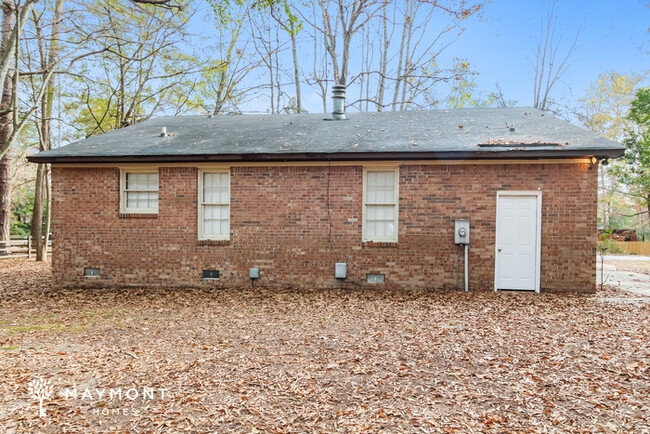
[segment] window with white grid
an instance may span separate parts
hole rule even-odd
[[[200,206],[199,213],[199,239],[205,239],[228,240],[230,233],[230,174],[227,172],[200,172],[199,199]]]
[[[364,170],[364,202],[363,241],[396,242],[398,233],[398,168],[393,169],[368,169]]]
[[[158,213],[159,189],[157,172],[144,172],[122,171],[121,188],[121,212],[129,214],[154,214]]]

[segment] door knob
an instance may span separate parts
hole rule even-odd
[[[503,249],[498,249],[498,252],[501,252],[502,250]]]

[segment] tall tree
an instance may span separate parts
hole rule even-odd
[[[382,111],[384,107],[384,98],[386,87],[389,57],[389,50],[395,27],[394,24],[389,25],[389,14],[388,9],[389,1],[385,0],[382,8],[380,33],[381,37],[381,49],[379,55],[379,65],[377,89],[376,100],[374,101],[375,107],[377,111]],[[390,23],[394,23],[395,19],[394,14],[395,8],[393,8],[393,16]]]
[[[623,143],[626,148],[624,159],[625,164],[618,165],[612,168],[612,172],[626,187],[628,194],[636,198],[646,209],[639,214],[650,214],[650,88],[642,88],[637,91],[635,99],[632,101],[628,119],[634,123],[628,130]]]
[[[187,41],[187,26],[193,12],[188,1],[181,3],[182,9],[147,6],[134,8],[129,0],[101,0],[92,5],[89,19],[93,25],[106,29],[89,43],[99,54],[85,60],[79,67],[81,71],[70,84],[66,97],[66,112],[75,117],[75,125],[79,125],[81,135],[86,137],[124,127],[149,118],[161,112],[178,114],[191,104],[190,96],[200,69],[199,61],[181,49]]]
[[[52,16],[51,30],[48,48],[43,33],[39,16],[34,12],[33,18],[38,44],[41,70],[46,91],[42,94],[36,120],[36,124],[39,137],[39,151],[45,151],[52,148],[52,137],[51,133],[52,119],[52,112],[54,100],[54,75],[48,73],[55,67],[58,58],[61,23],[63,12],[63,0],[55,0],[54,9]],[[43,261],[47,259],[47,245],[49,241],[49,233],[51,218],[51,194],[49,170],[49,164],[38,164],[35,183],[35,190],[31,232],[36,250],[36,261]],[[43,228],[43,217],[44,207],[48,211],[45,220],[45,228]]]
[[[13,131],[13,114],[10,107],[12,103],[13,91],[12,73],[6,73],[3,77],[2,95],[0,99],[0,150],[6,145],[4,152],[0,152],[0,256],[11,254],[10,243],[11,201],[11,157],[8,151]],[[12,2],[4,0],[2,4],[1,51],[3,59],[16,49],[10,48],[9,44],[16,44],[11,39],[12,30],[15,26],[14,6]]]
[[[93,101],[86,106],[100,106],[100,118],[105,118],[121,127],[139,116],[141,107],[154,112],[170,100],[176,108],[188,105],[193,81],[187,78],[193,72],[188,57],[182,54],[167,59],[166,69],[157,69],[155,74],[149,74],[154,68],[150,65],[164,63],[160,61],[175,43],[173,37],[179,39],[186,35],[178,27],[167,35],[174,35],[159,44],[154,53],[135,53],[135,58],[128,58],[135,52],[125,53],[119,50],[137,40],[146,46],[151,46],[149,39],[152,35],[142,31],[133,39],[134,31],[147,20],[112,22],[103,19],[107,14],[96,13],[100,11],[120,15],[117,11],[129,11],[139,19],[146,15],[163,27],[170,21],[165,14],[188,15],[188,0],[98,0],[90,2],[75,2],[75,8],[84,16],[78,22],[70,21],[70,15],[61,18],[62,1],[47,2],[43,9],[53,8],[53,14],[60,17],[52,22],[52,33],[46,37],[41,33],[26,39],[22,33],[29,22],[37,29],[43,22],[40,14],[31,14],[39,0],[3,0],[2,46],[0,52],[0,80],[3,84],[0,107],[0,253],[7,253],[6,240],[10,223],[8,202],[10,197],[10,157],[4,158],[20,135],[23,128],[36,117],[42,150],[51,147],[51,124],[55,74],[72,74],[80,79],[76,82],[97,89],[101,80],[89,73],[103,70],[112,74],[107,67],[106,57],[93,64],[86,62],[83,68],[71,71],[73,64],[92,55],[110,53],[124,61],[130,60],[143,65],[150,60],[149,69],[141,67],[138,83],[141,87],[135,91],[135,103],[129,104],[121,100],[118,113],[111,105],[111,98],[119,100],[123,92],[117,97],[102,89],[100,93],[110,94],[108,99],[86,93],[85,102]],[[40,222],[43,209],[40,204],[49,199],[49,179],[47,167],[39,167],[37,174],[36,190],[41,199],[36,202],[34,223]],[[85,134],[104,130],[101,122],[89,108],[82,126]],[[67,49],[61,54],[58,37],[63,21],[67,24]],[[29,90],[27,99],[18,100],[18,87]],[[18,73],[20,62],[28,65],[27,71]],[[22,84],[20,77],[31,77],[27,85]],[[78,119],[84,120],[84,115],[73,109]],[[23,42],[27,47],[22,54],[19,49]],[[81,49],[91,46],[91,50],[78,54]],[[260,4],[265,6],[274,0],[264,0]],[[61,66],[64,60],[68,62],[66,67]],[[35,54],[39,61],[30,59]],[[77,99],[77,109],[82,104]],[[67,89],[75,88],[68,83]],[[28,60],[23,61],[23,53]],[[50,223],[46,217],[46,227]]]
[[[0,159],[8,153],[27,124],[33,120],[33,115],[41,108],[42,114],[52,100],[54,75],[60,70],[61,59],[57,49],[52,50],[49,60],[43,56],[45,40],[41,34],[31,40],[42,43],[38,48],[30,44],[22,51],[21,44],[26,44],[27,39],[23,34],[27,24],[40,15],[34,12],[37,0],[29,0],[17,4],[9,0],[4,0],[3,5],[3,48],[0,57],[0,75],[3,81],[0,116],[5,118],[0,123],[4,125],[0,134]],[[67,53],[68,67],[72,66],[75,62],[93,53],[76,54],[86,45],[86,40],[97,31],[84,31],[85,36],[74,41],[74,47]],[[41,197],[48,195],[47,169],[42,167],[38,172]],[[5,197],[8,193],[10,182],[7,178],[9,170],[0,170],[0,197]],[[22,71],[20,67],[25,58],[30,58],[34,52],[40,58],[40,62],[27,62],[28,67],[34,66],[35,70]],[[55,2],[55,15],[59,10],[59,18],[53,22],[54,29],[59,29],[61,21],[60,14],[62,2]],[[0,229],[10,225],[8,214],[0,211]],[[20,79],[26,77],[41,77],[38,85],[33,79],[27,87]],[[32,88],[27,99],[18,100],[19,92],[27,89]],[[49,136],[49,120],[41,125]],[[51,48],[57,46],[58,40],[50,41]],[[41,119],[49,117],[41,115]],[[58,30],[53,33],[58,36]],[[83,25],[76,28],[82,29]]]
[[[569,67],[569,60],[575,49],[580,33],[580,27],[577,31],[575,37],[563,54],[562,55],[563,36],[557,28],[556,5],[555,0],[553,0],[545,18],[542,22],[539,38],[537,42],[535,53],[534,78],[533,89],[533,106],[538,109],[545,110],[549,109],[550,98],[550,94],[553,88]]]
[[[623,141],[627,130],[633,127],[633,122],[628,116],[631,104],[639,85],[645,79],[645,74],[620,74],[615,71],[601,73],[595,82],[591,84],[584,96],[580,98],[576,114],[582,125],[593,132],[614,141]],[[609,166],[599,165],[599,195],[598,212],[599,224],[605,229],[613,229],[622,221],[619,217],[630,213],[630,207],[626,197],[626,191],[616,178],[610,175],[610,168],[622,163],[616,162]]]
[[[282,112],[284,108],[283,75],[284,70],[281,66],[279,55],[283,48],[280,39],[280,26],[275,20],[269,19],[263,14],[249,14],[249,29],[252,37],[256,58],[266,71],[266,75],[268,78],[268,83],[258,83],[262,86],[270,91],[269,99],[270,103],[270,112],[273,114]]]
[[[353,37],[386,5],[378,0],[355,0],[351,1],[341,0],[332,1],[326,0],[319,0],[322,19],[322,31],[324,35],[325,47],[330,56],[334,72],[334,78],[337,83],[347,86],[350,58],[350,48]],[[337,40],[340,36],[342,47],[339,52],[337,48]],[[336,11],[333,15],[330,10],[332,3]],[[338,29],[340,24],[340,35]]]
[[[293,77],[296,97],[295,112],[299,113],[303,112],[302,101],[302,95],[300,83],[300,66],[298,61],[297,40],[297,34],[302,28],[302,23],[297,21],[297,15],[293,12],[289,2],[285,0],[282,4],[270,6],[270,13],[272,17],[290,38],[291,44],[291,49],[293,65]]]
[[[306,83],[311,86],[316,85],[317,87],[316,92],[319,96],[321,100],[323,109],[323,113],[327,113],[328,89],[328,79],[331,67],[328,61],[328,56],[326,50],[321,49],[326,46],[325,37],[323,32],[310,25],[311,30],[310,34],[313,45],[310,51],[313,53],[312,71],[306,76]],[[306,21],[315,22],[318,20],[318,7],[315,2],[312,2],[311,15]]]
[[[436,60],[464,31],[462,25],[467,19],[480,15],[484,5],[484,1],[476,0],[458,2],[430,0],[406,0],[402,2],[347,0],[319,0],[317,9],[319,13],[315,20],[303,16],[315,31],[321,34],[333,73],[329,79],[350,86],[356,86],[377,89],[372,93],[359,90],[360,99],[348,101],[347,105],[356,107],[360,110],[371,105],[378,111],[390,106],[394,110],[430,107],[427,97],[437,83],[463,78],[469,70],[454,68],[441,68]],[[434,30],[433,24],[442,19],[446,24]],[[360,60],[349,55],[353,51],[362,54]],[[391,93],[392,99],[385,101]],[[399,41],[392,40],[399,35]]]
[[[399,54],[392,105],[392,109],[428,108],[421,100],[436,84],[462,81],[470,74],[469,63],[456,58],[452,67],[443,68],[438,63],[439,56],[451,46],[465,30],[463,26],[466,20],[472,17],[480,16],[485,3],[481,1],[471,1],[451,2],[407,0],[404,9]],[[435,19],[442,17],[449,21],[440,30],[432,31],[431,26]]]
[[[212,5],[216,25],[219,29],[219,34],[212,51],[211,58],[202,71],[201,77],[197,85],[195,101],[197,106],[202,106],[204,110],[214,115],[240,113],[240,105],[247,100],[256,96],[264,89],[276,90],[277,88],[273,83],[275,75],[271,71],[271,85],[261,84],[249,85],[245,83],[248,78],[255,75],[262,64],[269,61],[274,49],[270,48],[271,41],[260,35],[263,29],[252,29],[251,16],[256,11],[257,5],[254,1],[249,0],[241,3],[239,8],[230,12],[227,19],[221,19],[221,10],[218,2]],[[256,37],[260,38],[260,45],[256,45]],[[270,99],[275,104],[276,99],[273,95]],[[273,71],[273,64],[269,70]]]
[[[632,127],[633,122],[628,116],[631,104],[634,99],[639,86],[643,82],[647,75],[634,73],[626,74],[621,74],[615,71],[609,71],[600,74],[595,82],[590,85],[585,94],[579,100],[579,105],[576,113],[580,122],[588,129],[611,140],[620,141],[624,138],[626,130]]]

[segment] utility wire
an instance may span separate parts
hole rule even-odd
[[[329,245],[331,250],[334,255],[336,262],[340,262],[339,257],[334,245],[332,238],[333,225],[332,222],[330,199],[331,169],[331,161],[328,161],[327,186],[327,207],[329,227],[328,238]]]

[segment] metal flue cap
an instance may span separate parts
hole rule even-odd
[[[346,86],[341,84],[336,84],[332,86],[333,98],[345,98]]]

